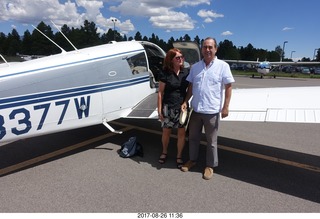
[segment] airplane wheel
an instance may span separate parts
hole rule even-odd
[[[254,74],[252,74],[252,78],[254,78]]]
[[[275,78],[276,78],[276,75],[272,76]]]
[[[263,75],[261,75],[260,78],[263,79]]]

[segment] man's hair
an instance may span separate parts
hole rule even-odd
[[[206,37],[202,43],[202,47],[203,45],[203,43],[207,40],[213,40],[215,45],[215,48],[217,48],[218,44],[217,46],[217,42],[215,38],[211,37],[207,37],[207,39]]]

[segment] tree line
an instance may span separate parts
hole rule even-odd
[[[135,36],[127,38],[127,35],[122,35],[116,30],[109,29],[107,33],[100,34],[97,31],[96,23],[85,20],[83,25],[79,28],[71,28],[66,25],[61,26],[61,32],[79,49],[108,43],[111,41],[128,41],[132,40],[141,41],[148,41],[156,44],[165,51],[167,51],[174,46],[171,44],[176,41],[191,41],[195,42],[200,46],[203,40],[198,35],[193,39],[187,34],[177,39],[171,38],[166,42],[158,37],[157,35],[153,34],[149,38],[146,36],[142,36],[140,32],[136,32]],[[61,50],[35,29],[31,32],[27,29],[21,37],[14,28],[12,32],[7,35],[0,31],[0,54],[8,56],[17,56],[18,54],[31,55],[50,55],[60,53]],[[258,60],[279,61],[282,54],[284,58],[284,54],[280,46],[276,46],[275,51],[270,51],[263,49],[254,48],[252,44],[249,43],[246,47],[238,47],[233,44],[232,41],[226,40],[218,43],[219,50],[218,48],[217,56],[221,59],[249,60],[253,61]],[[55,34],[49,24],[48,26],[42,21],[35,27],[52,40],[66,51],[70,51],[74,49],[58,30]],[[316,61],[320,61],[320,49],[316,56]],[[304,58],[300,61],[310,61],[310,58]],[[287,61],[291,59],[283,59],[283,61]]]

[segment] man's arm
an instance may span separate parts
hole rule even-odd
[[[229,112],[229,106],[231,98],[232,90],[232,84],[230,83],[225,85],[225,97],[223,107],[221,113],[221,117],[224,118],[228,116]]]

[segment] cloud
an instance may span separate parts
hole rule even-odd
[[[149,21],[153,27],[164,29],[168,32],[169,31],[175,31],[190,30],[194,29],[196,22],[186,13],[179,11],[181,7],[185,7],[189,6],[192,7],[204,4],[210,5],[210,0],[179,0],[181,1],[173,0],[167,0],[157,1],[143,0],[139,1],[133,0],[124,0],[118,5],[109,7],[110,11],[118,12],[122,15],[126,16],[147,17],[149,18]]]
[[[119,32],[126,34],[135,30],[134,21],[139,17],[148,19],[152,26],[161,29],[168,31],[186,31],[194,29],[196,21],[191,18],[189,10],[184,10],[189,7],[196,7],[200,5],[210,5],[211,0],[163,0],[159,1],[141,0],[124,0],[122,1],[116,0],[39,0],[1,0],[0,9],[0,21],[8,21],[21,24],[29,24],[36,25],[42,21],[49,25],[51,20],[59,26],[65,25],[77,28],[84,24],[85,20],[91,21],[95,23],[99,32],[107,32],[109,28],[114,28],[114,24],[111,19],[115,16],[114,12],[119,13],[121,17],[117,17],[116,27]],[[210,11],[207,12],[206,22],[212,22],[213,17]]]
[[[65,4],[61,4],[56,0],[47,1],[37,0],[32,1],[22,0],[3,0],[0,9],[0,20],[8,21],[8,20],[17,22],[22,23],[37,24],[42,21],[50,21],[50,19],[53,19],[61,21],[66,21],[75,20],[79,19],[79,14],[77,13],[77,9],[75,3],[67,2]]]
[[[212,23],[214,21],[210,18],[205,18],[204,22],[207,23]]]
[[[190,30],[194,29],[194,21],[186,14],[179,12],[168,11],[168,13],[164,15],[154,16],[152,16],[149,20],[152,24],[155,27],[164,29],[177,31],[186,30]]]
[[[110,6],[109,10],[112,11],[121,13],[123,15],[129,16],[131,15],[144,17],[145,16],[153,16],[160,15],[161,12],[170,11],[174,11],[182,7],[186,7],[190,6],[193,7],[204,4],[209,5],[211,0],[164,0],[158,1],[152,0],[124,0],[118,2],[122,2],[118,5],[116,5]]]
[[[285,27],[281,30],[284,31],[289,31],[293,29],[295,29],[290,27]]]
[[[101,0],[89,0],[91,1],[83,0],[68,1],[50,0],[32,0],[34,1],[26,0],[2,0],[0,7],[0,21],[10,21],[22,24],[29,24],[36,25],[42,21],[47,24],[51,24],[51,20],[60,27],[65,24],[71,27],[79,27],[83,24],[85,20],[92,21],[98,26],[98,32],[105,32],[114,25],[110,18],[106,17],[101,13],[104,9],[104,2]],[[121,21],[118,19],[117,26],[121,32],[126,33],[135,29],[130,20]]]
[[[211,10],[207,10],[201,9],[203,10],[198,11],[197,15],[202,18],[204,18],[204,22],[209,23],[213,22],[215,18],[221,18],[225,16],[223,14],[219,14],[215,12],[214,12]]]
[[[230,31],[226,31],[221,33],[222,36],[227,36],[232,35],[234,34]]]
[[[203,4],[211,5],[210,4],[210,0],[181,0],[181,5],[192,6],[197,6]],[[173,1],[169,0],[172,2],[176,3],[176,0]]]

